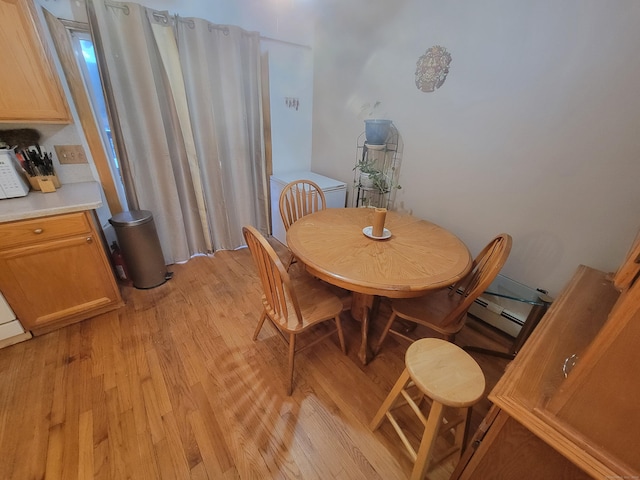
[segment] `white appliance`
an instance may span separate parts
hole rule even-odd
[[[271,175],[271,206],[272,228],[272,235],[282,243],[286,245],[286,234],[279,210],[279,201],[280,195],[284,187],[289,183],[296,180],[309,180],[315,182],[323,192],[326,198],[327,208],[344,208],[346,201],[346,183],[333,179],[308,171],[292,172]]]
[[[24,340],[31,338],[30,332],[26,332],[16,317],[14,313],[2,295],[0,293],[0,348],[5,347]]]
[[[19,197],[26,196],[30,188],[28,182],[21,173],[21,169],[15,154],[12,150],[0,149],[0,199]]]

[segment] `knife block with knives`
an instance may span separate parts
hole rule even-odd
[[[40,191],[45,193],[54,191],[61,186],[57,176],[54,174],[52,175],[41,175],[31,176],[27,175],[27,178],[33,190]]]
[[[46,152],[41,149],[39,144],[40,138],[40,133],[34,129],[15,129],[13,130],[0,130],[0,139],[14,150],[21,167],[24,171],[32,189],[44,192],[52,192],[61,187],[61,185],[54,171],[51,153]]]
[[[53,169],[50,154],[44,152],[44,154],[30,150],[25,151],[23,150],[20,155],[23,159],[27,159],[23,162],[23,167],[27,175],[27,179],[34,190],[45,192],[52,192],[61,186],[58,178]]]

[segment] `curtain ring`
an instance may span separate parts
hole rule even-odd
[[[129,15],[130,11],[129,6],[125,5],[107,0],[105,0],[105,6],[106,6],[121,10],[123,11],[125,15]]]
[[[195,24],[194,20],[190,19],[184,19],[178,15],[176,13],[175,17],[178,22],[185,23],[191,30],[195,29]]]
[[[154,18],[154,19],[158,20],[165,25],[169,23],[169,21],[168,14],[157,12],[153,11],[152,14]]]
[[[220,26],[209,23],[208,24],[208,28],[209,32],[212,32],[214,30],[221,30],[225,36],[228,36],[229,34],[229,30],[228,26]]]

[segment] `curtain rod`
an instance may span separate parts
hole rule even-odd
[[[82,31],[89,31],[89,24],[87,23],[63,19],[59,19],[68,29],[72,29]],[[264,36],[260,35],[260,40],[288,45],[311,50],[312,48],[311,46],[288,41],[277,39],[272,37]],[[194,23],[190,20],[184,20],[178,16],[178,20],[189,23]],[[112,5],[118,8],[123,8],[117,5]]]
[[[260,40],[268,41],[278,43],[284,44],[288,45],[307,49],[311,50],[312,48],[311,46],[287,41],[274,38],[260,35]]]

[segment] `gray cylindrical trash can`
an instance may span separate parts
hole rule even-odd
[[[172,276],[167,271],[161,247],[151,212],[144,210],[134,210],[114,215],[109,221],[114,228],[123,257],[133,284],[136,288],[145,289],[153,288],[162,284]]]

